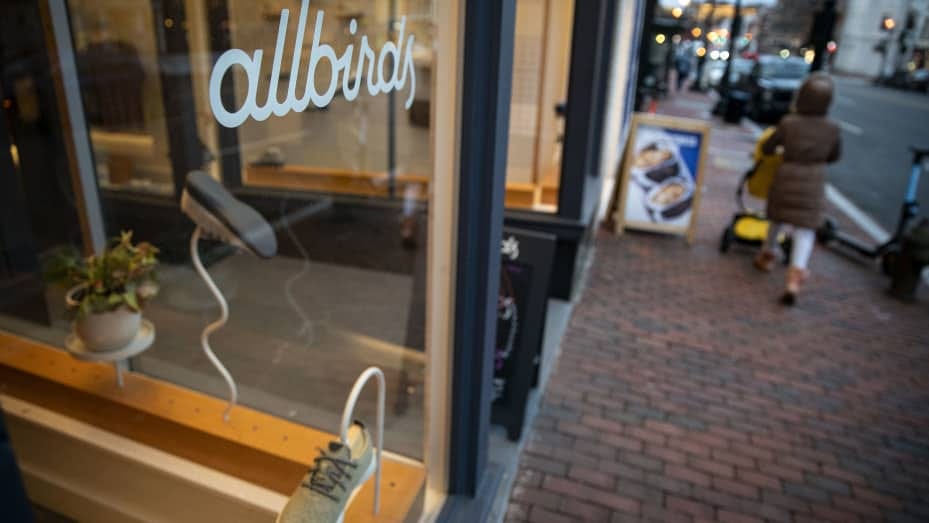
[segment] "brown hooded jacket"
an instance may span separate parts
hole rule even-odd
[[[833,83],[829,76],[823,73],[812,73],[799,89],[795,102],[794,112],[783,117],[775,132],[763,146],[765,154],[773,154],[779,145],[783,147],[784,162],[776,173],[768,196],[767,215],[771,221],[790,224],[800,227],[814,229],[821,226],[826,176],[826,164],[837,161],[840,154],[840,132],[837,124],[826,116],[833,97]]]

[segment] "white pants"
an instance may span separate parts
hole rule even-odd
[[[812,252],[816,237],[815,231],[811,229],[795,227],[792,234],[792,247],[790,265],[800,269],[806,270]],[[783,224],[772,222],[769,227],[766,248],[773,251],[777,250],[778,246],[778,237],[783,226]]]

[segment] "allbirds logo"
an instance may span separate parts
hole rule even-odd
[[[415,69],[413,59],[414,34],[409,34],[404,42],[406,17],[400,19],[397,42],[387,41],[376,55],[370,45],[367,35],[362,35],[354,64],[355,53],[354,44],[349,44],[339,57],[331,46],[320,41],[325,14],[322,10],[317,12],[306,74],[300,72],[301,58],[310,0],[303,0],[298,21],[286,98],[282,101],[278,99],[278,89],[290,10],[282,9],[266,102],[260,107],[256,99],[263,55],[263,50],[255,50],[251,56],[241,49],[231,49],[222,54],[214,66],[210,76],[209,93],[211,109],[218,122],[228,128],[238,127],[250,117],[257,121],[264,121],[272,115],[283,116],[291,111],[302,112],[312,103],[316,107],[326,107],[335,97],[341,80],[342,95],[350,102],[357,98],[363,80],[370,95],[403,90],[408,78],[411,84],[405,107],[409,110],[415,95]],[[220,92],[223,79],[230,69],[237,65],[244,70],[248,79],[248,86],[243,106],[231,111],[223,105]],[[324,60],[332,72],[328,84],[320,93],[316,84],[316,71]],[[348,32],[354,36],[357,31],[357,20],[351,19]],[[297,93],[298,84],[305,82],[303,93]]]

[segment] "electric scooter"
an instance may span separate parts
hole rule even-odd
[[[824,223],[817,231],[817,237],[820,243],[824,245],[834,242],[850,249],[866,257],[874,259],[880,259],[882,270],[886,275],[890,275],[896,259],[899,255],[903,237],[911,220],[919,214],[919,205],[917,199],[917,191],[922,171],[923,160],[929,156],[929,148],[921,148],[911,145],[910,150],[913,155],[910,174],[904,201],[902,203],[900,215],[896,228],[892,236],[884,242],[875,246],[866,245],[860,240],[840,231],[837,225],[831,218],[827,218]]]

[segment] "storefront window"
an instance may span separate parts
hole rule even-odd
[[[561,164],[561,151],[564,122],[562,108],[566,100],[573,1],[517,0],[507,172],[506,208],[547,212],[557,211]]]
[[[57,344],[61,342],[68,325],[62,320],[64,309],[63,290],[46,284],[42,277],[42,267],[50,254],[61,249],[79,249],[82,245],[79,212],[80,203],[74,194],[65,142],[43,31],[34,6],[29,3],[21,2],[7,7],[0,21],[0,152],[0,328]]]
[[[349,68],[338,73],[335,80],[336,96],[329,104],[317,108],[312,102],[305,112],[296,111],[264,121],[246,120],[239,128],[239,157],[244,169],[244,185],[299,190],[323,190],[345,194],[407,197],[416,200],[424,198],[432,167],[429,124],[431,37],[431,1],[401,1],[392,15],[389,11],[391,1],[367,1],[350,3],[342,1],[312,2],[307,19],[308,30],[301,51],[301,70],[293,71],[294,47],[285,44],[277,88],[278,100],[285,100],[291,92],[298,99],[305,93],[306,80],[300,74],[309,65],[312,33],[319,10],[325,13],[319,39],[340,54],[351,46],[352,58]],[[261,81],[256,100],[266,99],[275,53],[275,38],[280,24],[279,11],[265,6],[260,17],[255,17],[255,2],[247,0],[229,0],[230,41],[234,48],[263,51],[264,60],[261,65]],[[362,38],[375,53],[389,42],[394,42],[401,54],[398,72],[407,82],[403,91],[371,95],[369,72],[379,75],[378,64],[370,71],[364,64],[359,72],[358,59],[363,53]],[[235,105],[244,104],[250,81],[242,68],[234,68]],[[324,93],[332,81],[333,69],[323,60],[315,72],[315,85],[317,93]],[[289,21],[289,37],[295,30],[298,9],[294,9]],[[415,38],[410,57],[404,56],[410,34]],[[347,101],[344,91],[346,87],[351,91],[357,88],[357,98]],[[407,71],[407,65],[414,65],[415,71]]]
[[[199,255],[229,303],[230,322],[211,337],[212,348],[237,382],[241,404],[329,432],[337,431],[344,402],[355,378],[368,366],[377,365],[386,373],[389,405],[385,435],[386,449],[415,458],[423,457],[424,410],[426,225],[432,170],[431,107],[434,11],[430,0],[270,0],[192,0],[171,3],[152,0],[67,0],[84,113],[90,137],[106,236],[132,229],[136,239],[152,242],[160,249],[159,296],[143,312],[158,331],[154,345],[132,361],[132,370],[225,398],[226,385],[200,349],[201,330],[220,315],[217,303],[192,267],[188,244],[195,226],[178,205],[188,172],[199,168],[213,176],[271,223],[279,247],[276,257],[265,261],[218,242],[200,241]],[[215,61],[230,48],[264,56],[255,75],[236,65],[224,75],[218,93],[226,110],[233,113],[252,96],[263,103],[276,81],[278,98],[305,91],[313,48],[326,44],[339,55],[351,47],[355,52],[347,85],[360,85],[356,99],[346,95],[341,76],[331,102],[258,119],[247,118],[237,126],[221,125],[211,104],[211,75]],[[0,316],[0,328],[23,332],[59,347],[70,327],[61,310],[62,298],[38,284],[36,301],[45,311],[24,318]],[[390,77],[395,66],[406,77],[402,88],[370,93],[371,74]],[[365,46],[377,57],[392,44],[398,53],[371,68],[356,66]],[[330,65],[316,65],[314,80],[317,92],[325,92],[334,72]],[[77,225],[63,229],[53,244],[80,244]],[[20,145],[21,171],[34,175],[69,171],[28,165]],[[355,415],[374,421],[374,401],[361,401]],[[302,45],[296,36],[299,19],[306,18]],[[279,60],[275,60],[279,31],[285,34]],[[65,179],[48,181],[52,188],[69,187]],[[57,212],[74,214],[73,206],[61,204]],[[0,281],[16,280],[7,270]],[[38,107],[56,107],[53,98]],[[58,221],[77,224],[72,215]]]
[[[93,147],[99,185],[103,188],[126,189],[170,195],[173,187],[158,50],[154,32],[153,10],[148,0],[107,0],[103,1],[69,0],[72,29],[85,113]]]

